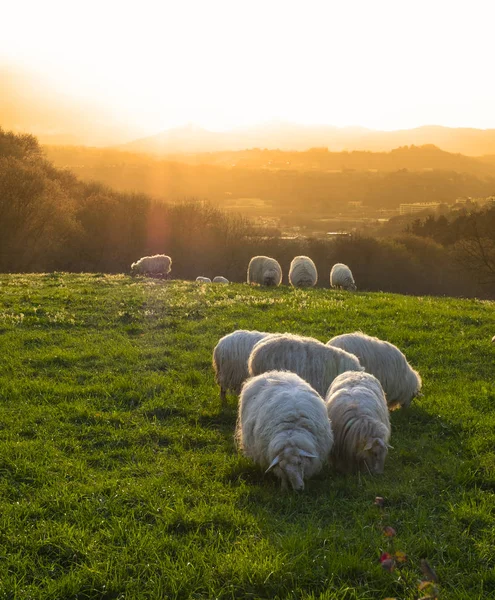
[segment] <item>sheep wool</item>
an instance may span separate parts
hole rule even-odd
[[[367,469],[372,474],[383,474],[385,460],[388,452],[391,431],[389,413],[384,393],[379,381],[371,374],[364,372],[344,372],[334,380],[327,393],[325,400],[329,419],[331,420],[334,434],[334,444],[331,457],[335,467],[344,472]]]
[[[211,279],[207,277],[202,276],[198,276],[195,281],[199,283],[211,283]]]
[[[410,366],[405,356],[397,347],[390,343],[360,332],[338,335],[330,340],[326,345],[345,350],[357,356],[367,372],[373,374],[380,382],[384,390],[389,408],[393,408],[399,405],[405,407],[410,405],[414,397],[419,395],[422,383],[419,373]]]
[[[333,433],[323,400],[313,388],[294,373],[272,371],[247,380],[243,387],[240,398],[236,431],[236,441],[243,454],[268,471],[272,471],[281,480],[282,488],[287,490],[289,483],[293,490],[304,490],[304,481],[319,472],[329,456],[333,443]]]
[[[277,370],[290,371],[297,374],[310,384],[323,398],[330,385],[337,375],[345,371],[355,370],[360,371],[364,370],[356,356],[338,348],[332,348],[328,351],[330,347],[313,338],[287,334],[274,334],[258,342],[254,347],[249,360],[248,366],[250,375],[255,376],[268,371]]]
[[[228,284],[229,282],[230,281],[226,278],[222,276],[215,276],[213,280],[213,283]]]
[[[316,285],[318,277],[316,266],[312,259],[306,256],[297,256],[292,260],[289,271],[289,281],[292,286],[297,287],[311,287]]]
[[[330,275],[330,284],[332,288],[341,288],[345,290],[356,291],[357,287],[356,287],[352,273],[350,269],[347,265],[341,263],[337,263],[332,267]]]
[[[166,255],[155,255],[139,258],[141,259],[131,264],[131,275],[145,275],[145,274],[166,276],[171,272],[172,259]]]
[[[247,283],[250,284],[254,283],[265,286],[279,286],[282,280],[282,272],[280,264],[275,259],[264,256],[256,256],[251,259],[248,266],[247,277]]]
[[[220,398],[223,406],[226,401],[226,392],[231,391],[236,394],[240,394],[242,383],[249,377],[248,366],[248,360],[251,352],[255,344],[271,334],[268,333],[256,331],[237,330],[221,338],[213,350],[213,367],[215,374],[216,380],[220,387]]]

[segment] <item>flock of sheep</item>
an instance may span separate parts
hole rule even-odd
[[[235,437],[238,446],[247,457],[280,478],[283,489],[304,490],[304,481],[320,471],[327,461],[343,472],[362,470],[375,474],[383,473],[391,433],[389,410],[398,407],[408,407],[415,396],[420,395],[421,377],[410,365],[401,350],[389,342],[357,332],[338,335],[325,344],[313,338],[284,333],[238,330],[221,338],[213,350],[213,366],[220,389],[221,404],[225,408],[227,391],[239,395],[238,416]],[[265,286],[279,286],[282,281],[282,269],[276,259],[257,255],[250,260],[247,272],[247,283]],[[289,283],[295,287],[310,287],[316,285],[319,276],[314,262],[307,256],[297,256],[292,260],[289,271]],[[165,254],[142,258],[131,266],[131,273],[168,277],[173,262]],[[355,291],[356,287],[351,270],[344,263],[333,265],[330,275],[330,286]],[[230,283],[221,276],[213,278],[213,283]],[[210,284],[210,278],[200,276],[195,281]]]
[[[277,260],[266,256],[256,256],[250,260],[247,273],[247,282],[267,286],[279,286],[282,281],[282,269]],[[306,256],[297,256],[292,260],[289,270],[289,283],[295,287],[311,287],[316,285],[318,278],[317,269],[312,259]],[[141,258],[131,265],[131,275],[146,275],[168,277],[171,271],[172,261],[168,255],[155,255]],[[332,267],[330,275],[330,283],[332,287],[355,291],[356,287],[351,270],[346,264],[338,263]],[[222,276],[217,276],[212,279],[204,276],[197,276],[196,283],[220,283],[226,284],[230,281]]]
[[[223,407],[228,390],[239,395],[238,417],[235,436],[238,446],[246,456],[281,479],[283,488],[304,489],[304,480],[319,472],[328,460],[342,472],[366,470],[375,475],[383,472],[391,431],[388,410],[399,406],[408,407],[414,397],[420,395],[421,379],[398,348],[390,343],[358,332],[336,336],[325,344],[315,339],[296,335],[239,330],[221,338],[213,350],[213,365]]]

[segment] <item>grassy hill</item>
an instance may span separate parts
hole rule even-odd
[[[53,274],[43,275],[0,275],[0,340],[3,348],[0,376],[0,598],[99,598],[103,599],[184,598],[412,599],[419,598],[420,560],[425,557],[438,574],[441,598],[487,598],[495,596],[495,433],[494,346],[489,342],[495,333],[495,302],[373,293],[348,293],[328,290],[250,289],[245,285],[205,286],[179,281],[136,280],[123,276]],[[233,439],[236,416],[236,400],[222,413],[211,367],[211,350],[220,336],[237,328],[296,332],[326,341],[337,333],[359,329],[397,344],[422,375],[424,396],[407,411],[392,412],[392,446],[383,477],[338,475],[329,468],[307,484],[305,492],[282,494],[278,483],[236,452]],[[408,560],[391,573],[380,567],[381,553],[405,552]],[[396,537],[384,536],[384,526],[394,527]],[[385,498],[384,509],[374,505],[376,495]]]

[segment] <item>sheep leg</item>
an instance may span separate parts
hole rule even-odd
[[[222,408],[225,408],[227,404],[226,397],[226,390],[222,388],[220,390],[220,396],[221,404]]]

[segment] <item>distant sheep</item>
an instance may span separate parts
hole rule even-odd
[[[344,472],[368,469],[371,474],[383,474],[385,460],[388,452],[391,429],[388,409],[384,393],[379,381],[373,375],[363,372],[345,372],[337,377],[333,382],[328,391],[325,399],[328,415],[332,425],[334,436],[334,445],[332,451],[332,460],[336,468]]]
[[[374,374],[380,382],[384,390],[389,408],[399,405],[407,408],[415,396],[419,396],[422,383],[420,375],[409,364],[405,356],[397,347],[390,343],[360,332],[354,332],[337,336],[331,339],[326,345],[342,349],[357,356],[360,362],[368,373]]]
[[[282,280],[282,271],[279,263],[275,259],[264,256],[256,256],[251,259],[248,266],[247,277],[247,283],[249,284],[254,283],[265,286],[279,286]]]
[[[316,285],[318,277],[316,266],[312,259],[306,256],[297,256],[292,260],[289,271],[289,281],[292,286],[297,287],[311,287]]]
[[[131,264],[131,275],[160,275],[165,277],[171,272],[172,259],[166,255],[155,255],[139,258],[141,259]]]
[[[258,342],[254,347],[249,360],[248,366],[250,375],[255,376],[268,371],[277,370],[291,371],[297,374],[310,384],[323,398],[330,385],[337,375],[346,371],[364,371],[356,356],[342,350],[328,346],[313,338],[287,334],[274,334]]]
[[[493,336],[491,342],[494,343],[495,343],[495,336]]]
[[[248,367],[248,359],[253,348],[256,343],[270,335],[269,333],[256,331],[238,330],[221,338],[213,350],[213,368],[216,376],[216,380],[220,387],[220,397],[223,407],[226,402],[226,392],[231,391],[237,395],[240,393],[242,384],[249,376]]]
[[[356,287],[352,273],[350,269],[347,265],[341,263],[337,263],[332,267],[330,275],[330,284],[332,288],[342,288],[345,290],[356,291],[357,287]]]
[[[199,276],[196,278],[196,282],[201,283],[210,283],[212,282],[210,278],[201,276]]]
[[[217,276],[213,278],[213,283],[228,284],[229,282],[229,280],[222,276]]]
[[[289,483],[293,490],[304,490],[304,482],[321,470],[329,455],[333,444],[332,430],[323,400],[311,386],[294,373],[272,371],[248,380],[243,386],[240,398],[236,434],[236,440],[244,455],[253,460],[268,472],[272,471],[281,480],[282,488],[287,490]]]

